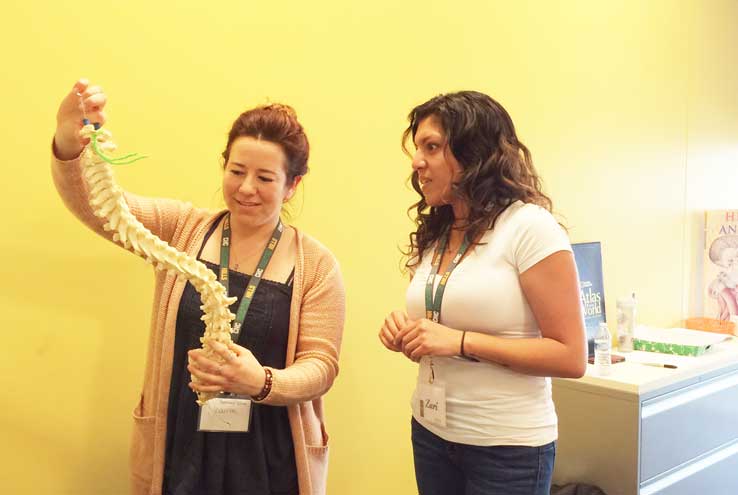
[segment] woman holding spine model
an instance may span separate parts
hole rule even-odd
[[[378,334],[384,346],[420,363],[416,388],[412,401],[412,441],[417,484],[421,495],[549,494],[558,424],[551,395],[550,376],[580,377],[586,368],[586,344],[575,265],[567,236],[551,215],[551,201],[543,194],[527,148],[519,141],[508,113],[488,95],[466,91],[438,96],[412,110],[402,143],[411,138],[416,150],[412,156],[412,185],[421,197],[415,205],[417,230],[411,234],[408,267],[413,276],[407,291],[406,309],[389,313]]]
[[[323,421],[322,396],[331,386],[338,371],[338,357],[344,321],[344,291],[338,264],[330,252],[313,238],[291,226],[283,226],[280,213],[306,172],[309,149],[307,138],[291,107],[269,104],[242,113],[232,125],[224,152],[223,192],[227,210],[213,213],[179,201],[147,198],[125,193],[125,202],[135,217],[156,236],[205,263],[236,300],[229,309],[235,314],[231,335],[234,342],[228,346],[213,343],[220,360],[208,359],[199,344],[205,327],[200,298],[188,280],[173,272],[157,271],[154,310],[141,400],[135,410],[130,462],[132,493],[178,495],[325,494],[327,467],[327,437]],[[53,148],[52,175],[66,206],[88,227],[112,240],[88,204],[90,192],[82,176],[80,154],[86,142],[79,136],[83,118],[103,125],[107,97],[100,88],[80,79],[59,106]],[[219,394],[199,410],[194,392]],[[205,408],[209,403],[223,406]]]

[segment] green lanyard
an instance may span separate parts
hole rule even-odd
[[[450,230],[439,242],[432,258],[431,269],[426,283],[425,292],[425,296],[426,318],[436,323],[440,323],[440,315],[443,296],[447,282],[452,272],[457,266],[470,244],[466,235],[456,254],[447,268],[439,283],[434,298],[433,291],[434,281],[440,267],[440,263],[444,253],[450,237]],[[433,385],[435,378],[435,373],[433,360],[432,356],[429,361],[430,372],[428,382]]]
[[[278,244],[284,228],[280,218],[271,238],[264,250],[256,270],[251,278],[239,305],[238,311],[232,329],[232,341],[236,341],[257,288],[276,248]],[[230,213],[225,216],[223,226],[221,242],[219,280],[221,284],[225,287],[227,294],[229,291],[229,264],[231,239],[230,218]]]
[[[457,266],[468,248],[470,244],[466,236],[444,274],[439,283],[434,298],[433,291],[434,281],[439,269],[441,260],[449,239],[450,233],[442,238],[433,255],[431,270],[426,283],[425,292],[425,298],[426,318],[436,323],[439,323],[443,296],[447,282],[452,272]]]

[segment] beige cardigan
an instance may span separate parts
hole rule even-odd
[[[328,451],[321,396],[329,390],[338,372],[338,358],[345,314],[345,299],[342,279],[336,260],[326,248],[308,235],[296,230],[297,256],[291,305],[285,370],[273,370],[273,389],[263,404],[286,405],[293,438],[300,495],[323,495],[326,490]],[[178,305],[186,283],[184,276],[155,271],[154,303],[142,395],[132,415],[134,420],[130,454],[131,493],[137,495],[160,495],[162,490],[167,422],[167,413]],[[219,214],[173,200],[147,198],[126,194],[126,200],[133,214],[152,232],[176,248],[196,256],[207,231]],[[94,216],[87,201],[88,191],[82,177],[79,159],[68,161],[52,160],[52,174],[56,187],[69,210],[90,228],[107,239],[112,239],[112,234],[103,230],[103,221]]]

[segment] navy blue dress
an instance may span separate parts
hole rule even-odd
[[[192,285],[188,282],[180,302],[176,324],[172,377],[170,387],[163,495],[298,495],[298,485],[293,443],[286,408],[253,403],[250,431],[246,433],[197,432],[198,407],[195,394],[188,386],[190,375],[187,369],[187,351],[201,347],[200,338],[204,332],[200,297]],[[292,289],[291,280],[284,284],[262,279],[256,292],[237,343],[249,349],[262,365],[280,369],[285,367],[286,350]],[[230,309],[235,314],[250,277],[231,270],[229,274],[230,295],[239,297]],[[218,265],[203,261],[217,275]],[[218,223],[215,223],[203,242],[203,247]]]

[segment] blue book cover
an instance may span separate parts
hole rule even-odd
[[[594,339],[600,323],[606,321],[601,248],[601,242],[572,243],[573,251],[578,272],[580,287],[580,295],[585,322],[588,344],[588,351],[590,355],[594,353]]]

